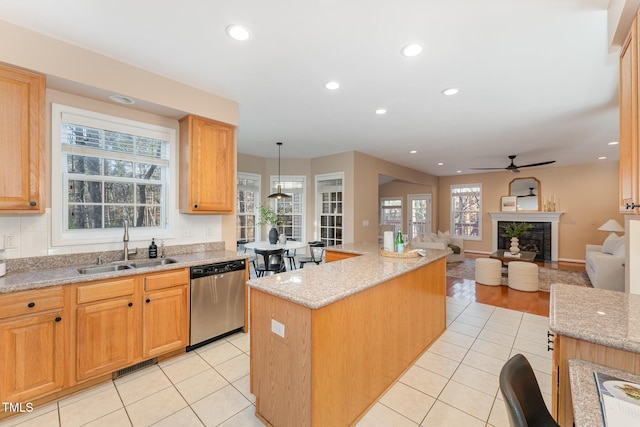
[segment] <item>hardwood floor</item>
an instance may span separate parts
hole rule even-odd
[[[481,303],[525,312],[545,316],[549,316],[549,292],[537,291],[539,292],[526,292],[514,290],[506,286],[490,286],[478,284],[472,280],[462,279],[447,277],[447,295],[453,297],[462,298]],[[584,271],[584,264],[570,263],[561,263],[537,263],[541,266],[566,270],[579,271]],[[474,258],[483,257],[483,255],[466,254],[466,258]]]

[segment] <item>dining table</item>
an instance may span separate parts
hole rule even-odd
[[[254,249],[265,250],[273,250],[277,249],[292,250],[301,249],[307,246],[307,242],[291,241],[288,240],[283,244],[279,242],[272,244],[268,241],[247,242],[244,246],[244,248],[254,250]]]

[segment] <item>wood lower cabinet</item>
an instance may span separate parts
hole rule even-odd
[[[338,261],[359,256],[359,255],[355,254],[351,254],[342,252],[338,252],[329,250],[325,250],[325,261],[326,263]]]
[[[2,343],[0,347],[0,401],[15,403],[29,401],[39,396],[61,390],[64,384],[64,378],[68,358],[65,352],[65,339],[68,335],[70,320],[63,309],[63,290],[59,287],[38,291],[28,291],[0,296],[0,339]]]
[[[174,272],[145,277],[145,290],[143,309],[143,359],[151,358],[175,350],[186,347],[189,342],[189,277],[187,269],[179,272]]]
[[[45,76],[22,68],[0,63],[0,150],[1,154],[0,163],[0,213],[44,213],[44,147],[45,109]]]
[[[129,278],[124,280],[103,281],[78,287],[76,294],[79,305],[76,310],[76,380],[81,381],[100,375],[114,371],[134,363],[139,353],[135,351],[139,340],[137,330],[138,304],[134,300],[135,279]]]
[[[190,115],[180,120],[180,209],[181,213],[200,214],[223,213],[233,213],[235,205],[235,149],[234,130],[233,126]]]

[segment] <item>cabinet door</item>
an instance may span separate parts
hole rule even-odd
[[[138,341],[136,332],[135,309],[132,297],[115,299],[83,306],[77,307],[77,379],[82,380],[114,371],[122,367],[132,364],[135,358],[135,346]]]
[[[0,210],[4,213],[44,213],[42,180],[44,176],[43,167],[45,76],[5,64],[0,64],[0,151],[2,155],[0,159]]]
[[[627,205],[640,202],[637,197],[638,193],[638,83],[638,52],[637,29],[637,19],[634,19],[629,36],[622,48],[620,58],[620,139],[619,143],[620,157],[619,169],[620,177],[619,183],[620,197],[620,212],[634,213],[635,209],[628,209]]]
[[[174,288],[146,293],[143,305],[143,358],[150,358],[166,352],[186,347],[189,342],[189,303],[187,286],[179,286]]]
[[[0,402],[23,402],[53,392],[62,388],[63,384],[65,360],[64,341],[64,328],[68,320],[62,318],[62,310],[45,313],[24,316],[0,322],[0,337],[2,344],[0,348]]]
[[[193,116],[187,116],[181,120],[180,139],[181,148],[180,165],[180,211],[186,213],[210,213],[214,212],[229,213],[233,212],[235,200],[235,153],[234,130],[232,126]]]

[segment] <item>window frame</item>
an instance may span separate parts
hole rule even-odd
[[[247,179],[254,180],[257,184],[257,190],[254,199],[254,208],[253,212],[240,211],[240,206],[236,205],[236,239],[241,240],[238,235],[239,223],[240,225],[239,216],[254,216],[254,240],[246,239],[242,239],[250,242],[255,241],[260,239],[261,226],[257,224],[260,220],[259,212],[257,208],[260,204],[261,196],[261,182],[262,178],[260,174],[249,173],[245,172],[237,172],[236,180],[237,182],[237,188],[236,201],[239,202],[238,198],[240,194],[239,188],[240,186],[238,182],[241,179]]]
[[[130,241],[174,238],[172,225],[177,215],[176,199],[177,179],[177,133],[175,129],[69,106],[51,103],[51,112],[52,172],[51,229],[52,233],[51,240],[52,246],[68,246],[90,244],[122,242],[124,228],[68,229],[66,224],[68,208],[66,153],[62,150],[62,132],[63,116],[67,115],[73,117],[74,124],[159,139],[167,141],[168,161],[161,183],[162,224],[155,227],[129,227]]]
[[[449,229],[452,236],[463,238],[465,240],[482,241],[482,183],[473,183],[471,184],[454,184],[450,185],[450,227]],[[461,188],[477,188],[476,192],[478,199],[478,211],[467,211],[470,212],[476,212],[477,218],[476,227],[478,231],[478,235],[471,235],[467,236],[460,233],[458,228],[456,228],[455,219],[455,212],[466,212],[463,210],[459,211],[454,209],[456,196],[453,190]]]
[[[344,196],[344,190],[345,186],[344,181],[344,172],[338,172],[334,173],[315,175],[315,198],[316,202],[315,211],[315,222],[317,225],[317,229],[315,232],[317,236],[316,240],[325,242],[329,246],[330,246],[325,240],[330,240],[339,245],[344,243],[344,233],[345,229],[344,214],[345,203]],[[341,188],[339,192],[341,193],[341,199],[339,202],[341,206],[341,210],[339,214],[335,213],[327,215],[335,218],[339,216],[341,217],[341,227],[336,225],[323,227],[322,222],[322,216],[327,214],[323,214],[322,210],[323,202],[322,195],[325,192],[320,192],[319,183],[325,181],[337,180],[341,180]],[[322,228],[333,229],[334,231],[334,238],[322,238]],[[341,231],[341,237],[337,239],[335,231],[339,228]]]
[[[398,231],[402,230],[402,227],[405,213],[404,210],[404,198],[400,196],[395,196],[393,197],[381,197],[379,206],[380,210],[380,218],[379,225],[394,225],[394,236]],[[399,224],[394,223],[386,222],[384,213],[385,209],[391,210],[394,209],[399,209]],[[401,205],[397,206],[384,206],[384,201],[399,201]]]
[[[290,235],[285,233],[287,238],[297,238],[302,242],[306,241],[306,209],[307,177],[303,175],[284,175],[280,176],[276,175],[271,175],[269,181],[270,190],[269,194],[276,193],[278,183],[295,182],[301,182],[301,190],[293,192],[288,188],[286,184],[283,184],[281,191],[293,197],[295,192],[301,194],[300,209],[300,214],[290,214],[300,217],[300,237]],[[271,207],[277,210],[281,204],[289,202],[285,199],[268,199]],[[281,232],[282,228],[278,231]]]

